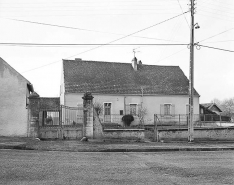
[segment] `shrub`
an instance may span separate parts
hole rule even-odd
[[[47,117],[45,121],[46,121],[47,124],[50,124],[53,120],[51,116]]]
[[[130,126],[131,122],[134,121],[134,117],[131,115],[125,115],[122,117],[122,121],[123,121],[125,126]]]

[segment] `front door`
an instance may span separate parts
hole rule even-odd
[[[104,103],[104,122],[111,122],[111,103]]]

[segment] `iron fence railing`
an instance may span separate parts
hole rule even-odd
[[[61,125],[82,125],[83,123],[83,107],[73,107],[61,106]]]
[[[50,126],[48,127],[55,126],[80,126],[78,125],[82,126],[83,124],[83,107],[69,107],[61,105],[61,106],[56,109],[40,109],[39,118],[39,126]]]
[[[125,115],[114,114],[110,114],[112,115],[99,115],[99,120],[100,120],[102,125],[104,129],[114,129],[118,128],[123,129],[140,129],[144,128],[144,124],[142,124],[138,115],[133,115],[134,119],[130,126],[125,126],[125,125],[122,120],[122,117]]]
[[[166,115],[155,114],[155,121],[154,121],[158,128],[187,128],[188,126],[188,115],[185,114],[171,115],[170,116]],[[220,127],[225,126],[225,123],[230,123],[231,119],[230,117],[226,116],[211,114],[207,115],[199,114],[194,114],[194,127]],[[152,125],[148,125],[149,128],[154,126]]]

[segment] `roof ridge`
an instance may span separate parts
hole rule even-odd
[[[90,60],[77,60],[73,59],[75,60],[66,59],[62,59],[63,61],[80,62],[93,62],[104,63],[119,64],[131,64],[131,62],[127,63],[128,62],[114,62],[114,61],[112,62],[108,61],[104,61]],[[165,67],[179,67],[180,69],[180,66],[176,65],[160,65],[146,64],[139,64],[145,66],[150,66]]]

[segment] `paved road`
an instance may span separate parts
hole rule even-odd
[[[96,184],[100,185],[109,184],[158,184],[162,185],[179,184],[234,184],[234,152],[227,151],[223,152],[181,152],[159,153],[88,153],[66,152],[20,151],[15,150],[0,150],[0,184],[22,184],[26,185],[43,184]]]

